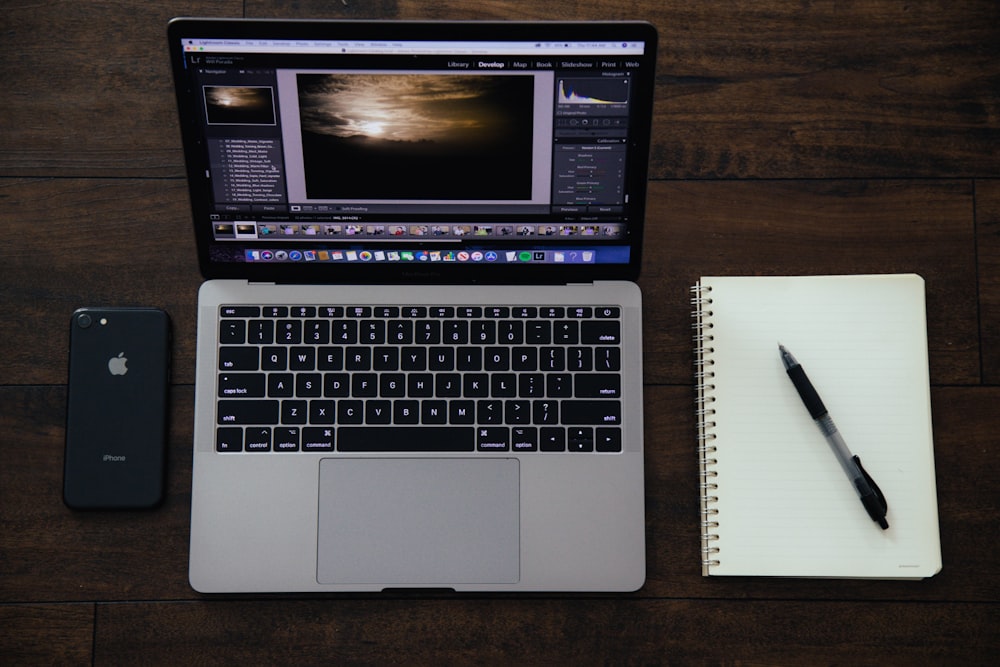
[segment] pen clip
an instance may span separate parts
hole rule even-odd
[[[878,486],[874,480],[867,472],[862,465],[859,456],[855,455],[852,458],[855,463],[874,494],[877,505],[876,507],[871,498],[861,498],[872,519],[880,524],[884,529],[888,527],[885,518],[888,509],[886,499]]]

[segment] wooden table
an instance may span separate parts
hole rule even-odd
[[[37,2],[10,0],[0,14],[2,109],[0,113],[0,371],[0,663],[420,662],[976,664],[1000,654],[1000,36],[1000,6],[994,0],[833,2],[608,0],[316,0]],[[166,20],[179,13],[259,17],[550,19],[640,18],[655,22],[661,33],[644,268],[648,578],[644,589],[628,595],[200,596],[187,584],[196,290],[199,284],[165,41]],[[692,356],[687,288],[702,274],[804,274],[917,272],[926,278],[934,430],[944,570],[921,582],[719,579],[700,577]],[[80,305],[141,305],[165,307],[174,321],[168,496],[160,510],[140,513],[73,513],[60,502],[69,316]]]

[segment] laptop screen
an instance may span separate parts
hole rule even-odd
[[[202,272],[208,277],[320,281],[464,280],[484,282],[632,278],[637,275],[644,211],[656,32],[644,23],[566,24],[282,22],[178,19],[170,24],[170,40]]]

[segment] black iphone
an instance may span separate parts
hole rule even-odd
[[[164,493],[166,423],[169,376],[170,323],[166,312],[153,308],[82,308],[74,311],[71,322],[63,497],[66,505],[75,509],[127,509],[150,508],[160,503]]]

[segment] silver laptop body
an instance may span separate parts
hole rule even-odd
[[[656,35],[643,23],[365,23],[174,19],[169,31],[200,261],[206,280],[199,293],[189,582],[200,592],[327,592],[422,588],[485,591],[626,591],[640,588],[645,578],[641,296],[634,282],[640,259]]]

